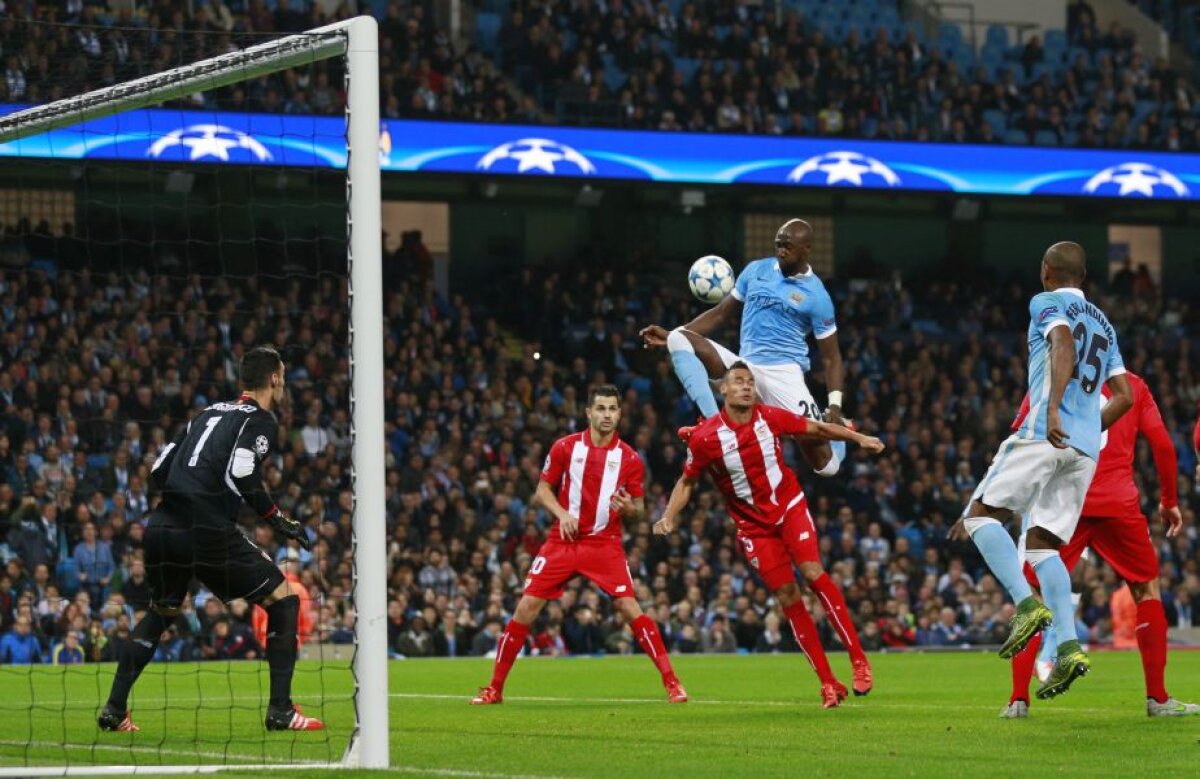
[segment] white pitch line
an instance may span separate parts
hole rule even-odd
[[[247,761],[254,763],[270,762],[282,765],[299,763],[316,767],[329,765],[329,762],[313,761],[302,761],[265,758],[261,756],[240,756],[223,752],[199,750],[186,750],[145,746],[134,744],[73,743],[67,742],[34,741],[0,740],[0,747],[31,747],[64,749],[68,747],[84,750],[91,750],[171,755],[177,757],[194,757],[217,758],[228,760]]]

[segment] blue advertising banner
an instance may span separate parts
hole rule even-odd
[[[386,121],[381,124],[379,155],[384,171],[639,180],[703,184],[736,184],[933,191],[996,195],[1039,195],[1200,200],[1200,154],[868,141],[850,139],[701,134],[440,122]],[[0,156],[69,159],[107,159],[200,163],[340,167],[346,164],[342,118],[148,109],[134,111],[0,145]],[[3,106],[0,115],[12,112],[16,106]]]

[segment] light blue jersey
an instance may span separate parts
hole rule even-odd
[[[775,258],[765,258],[750,262],[738,277],[732,296],[743,303],[739,356],[753,365],[799,364],[803,371],[809,372],[810,364],[807,336],[811,333],[820,338],[831,337],[837,330],[832,301],[821,280],[812,272],[785,278]]]
[[[1111,377],[1125,372],[1114,329],[1103,312],[1087,300],[1079,289],[1061,288],[1053,292],[1043,292],[1033,297],[1030,303],[1028,392],[1030,400],[1030,412],[1016,433],[1021,439],[1046,440],[1048,402],[1051,385],[1051,375],[1048,334],[1053,327],[1064,324],[1070,329],[1076,352],[1075,371],[1068,383],[1060,408],[1060,422],[1068,437],[1067,444],[1094,460],[1098,459],[1101,435],[1101,409],[1103,402],[1100,387]]]

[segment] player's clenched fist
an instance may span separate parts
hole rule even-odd
[[[676,526],[674,517],[665,515],[653,524],[653,530],[654,534],[663,536],[668,535],[675,530]]]
[[[275,506],[270,513],[263,519],[279,533],[289,539],[297,541],[305,550],[311,551],[312,544],[303,525],[281,509]]]

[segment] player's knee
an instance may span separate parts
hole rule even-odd
[[[1141,602],[1160,599],[1161,593],[1157,579],[1146,582],[1128,582],[1131,594],[1136,602]]]
[[[542,610],[546,602],[544,599],[529,595],[526,595],[522,597],[513,613],[513,619],[522,624],[529,625],[535,620]]]
[[[681,329],[675,329],[668,334],[666,341],[666,345],[669,352],[683,351],[695,353],[695,349],[691,341],[686,332]]]
[[[1002,523],[996,518],[989,516],[968,516],[963,518],[964,527],[969,535],[973,536],[979,530],[988,525],[994,525],[1003,527]]]
[[[621,614],[627,622],[631,622],[641,616],[643,612],[639,604],[635,598],[630,597],[616,598],[613,605]]]
[[[813,562],[801,563],[799,567],[802,574],[807,582],[814,582],[826,573],[820,563]]]
[[[1058,550],[1064,542],[1054,534],[1041,527],[1031,527],[1026,535],[1027,558],[1029,550]]]
[[[774,593],[778,601],[783,608],[786,608],[800,600],[801,594],[799,585],[794,581],[784,584],[776,589]]]

